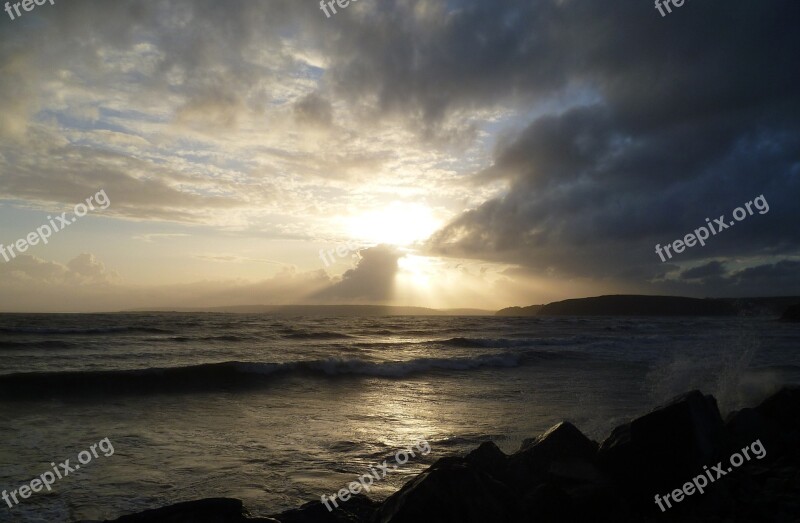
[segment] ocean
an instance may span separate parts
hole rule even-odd
[[[370,495],[381,500],[440,457],[467,452],[489,438],[507,452],[561,420],[568,419],[593,439],[602,440],[613,427],[695,387],[716,396],[723,412],[752,405],[785,383],[800,383],[800,326],[762,318],[438,317],[284,317],[276,315],[147,313],[59,315],[3,314],[0,323],[0,489],[14,490],[57,465],[107,437],[114,447],[113,456],[102,455],[54,483],[52,492],[35,493],[12,508],[0,505],[0,521],[49,522],[112,518],[128,513],[204,497],[237,497],[256,515],[272,514],[335,493],[381,462],[425,439],[431,452],[413,457],[374,485]]]

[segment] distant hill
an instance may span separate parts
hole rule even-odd
[[[595,297],[563,300],[542,306],[514,307],[497,311],[496,316],[563,316],[567,315],[638,316],[733,316],[737,315],[756,316],[779,316],[791,305],[800,303],[800,297],[779,297],[702,299],[672,296],[620,295],[610,295]]]
[[[496,314],[498,316],[533,316],[538,314],[540,310],[545,305],[532,305],[525,307],[510,307],[499,310]]]
[[[493,315],[492,311],[476,309],[436,309],[421,307],[365,305],[243,305],[239,306],[233,306],[198,308],[157,308],[139,309],[127,312],[205,312],[226,313],[269,314],[291,316],[347,316],[352,317],[375,316],[466,316]]]

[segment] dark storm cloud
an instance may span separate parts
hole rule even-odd
[[[715,260],[702,265],[685,271],[681,273],[680,277],[685,280],[702,279],[715,277],[719,277],[725,274],[725,269],[724,264]]]
[[[401,255],[397,250],[390,246],[381,245],[360,251],[361,259],[355,269],[349,270],[343,274],[342,280],[313,296],[314,301],[324,301],[356,303],[386,302],[392,298],[395,276],[398,269],[398,261]]]
[[[788,286],[796,285],[797,280],[800,273],[800,261],[794,260],[783,260],[777,263],[762,265],[745,269],[734,273],[731,277],[737,285],[744,286],[757,286],[768,285],[776,283]]]
[[[763,194],[770,206],[769,214],[757,214],[669,261],[673,264],[727,256],[747,257],[793,255],[800,245],[800,208],[795,204],[800,193],[800,83],[796,62],[800,47],[800,34],[794,28],[800,20],[800,3],[786,1],[764,2],[695,3],[663,20],[647,2],[606,3],[569,1],[529,3],[517,9],[509,2],[465,9],[442,23],[464,28],[458,37],[446,30],[423,38],[432,48],[447,49],[446,55],[417,53],[414,66],[398,72],[397,63],[386,72],[388,78],[404,76],[395,103],[417,106],[431,119],[442,105],[487,103],[515,93],[544,94],[578,85],[599,95],[590,102],[539,116],[514,138],[497,144],[494,164],[475,179],[508,181],[508,193],[458,217],[430,240],[435,252],[518,263],[533,269],[558,271],[565,275],[611,278],[641,284],[664,273],[662,263],[654,252],[655,243],[671,243],[723,214],[729,222],[733,209]],[[800,292],[800,278],[791,279],[791,289],[782,286],[784,278],[771,273],[761,280],[765,292]],[[493,25],[516,10],[522,13],[524,30],[515,23]],[[472,27],[465,19],[476,17]],[[424,79],[415,73],[430,72]]]
[[[730,269],[718,261],[713,261],[682,272],[678,279],[657,281],[650,288],[654,294],[695,294],[699,296],[738,297],[752,297],[769,295],[784,296],[797,295],[797,283],[800,272],[800,260],[785,259],[778,262],[761,264],[741,269]]]

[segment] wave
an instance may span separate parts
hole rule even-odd
[[[33,397],[95,394],[156,393],[190,392],[225,389],[237,389],[269,385],[278,377],[321,378],[379,377],[393,379],[440,371],[465,371],[483,368],[512,368],[525,364],[531,355],[505,353],[494,355],[483,355],[470,358],[421,358],[405,361],[381,362],[338,358],[280,363],[255,363],[235,361],[179,367],[126,370],[21,373],[0,375],[0,397],[7,399],[20,399]]]
[[[219,341],[236,342],[245,341],[251,339],[250,337],[235,335],[224,335],[202,336],[191,336],[175,335],[177,336],[157,337],[152,337],[144,338],[144,341],[159,343],[171,343],[175,342],[180,343],[184,343],[196,341]]]
[[[531,338],[515,339],[499,338],[495,339],[487,338],[476,338],[456,337],[444,340],[437,340],[433,342],[448,346],[467,348],[508,348],[538,346],[553,346],[574,345],[586,341],[587,338],[582,336],[569,336],[571,337],[553,338]]]
[[[25,327],[0,327],[0,332],[11,334],[62,335],[106,334],[126,332],[137,333],[171,333],[175,331],[153,327],[125,326],[127,327],[80,328],[47,328]]]
[[[346,339],[353,338],[353,336],[341,333],[324,331],[320,332],[314,332],[298,331],[281,335],[284,339],[306,339],[310,340],[333,339]]]
[[[76,345],[67,341],[57,340],[41,340],[39,341],[0,341],[0,351],[5,350],[26,350],[49,349],[68,349],[76,347]]]

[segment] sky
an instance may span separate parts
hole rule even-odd
[[[605,294],[664,294],[702,297],[800,295],[800,31],[800,4],[792,0],[688,1],[663,17],[650,0],[358,0],[328,16],[313,0],[187,0],[141,1],[57,0],[19,14],[0,12],[0,244],[13,246],[56,218],[102,192],[108,199],[44,241],[30,242],[0,261],[0,311],[69,312],[256,304],[364,303],[493,309]],[[729,227],[686,249],[672,244],[723,215]],[[730,216],[740,206],[751,212],[737,222]],[[674,247],[668,255],[656,253],[656,245]]]

